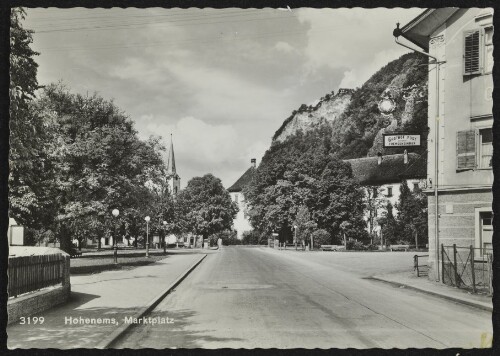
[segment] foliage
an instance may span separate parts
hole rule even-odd
[[[298,210],[294,224],[296,227],[296,243],[302,245],[309,245],[311,236],[317,226],[317,223],[311,219],[311,215],[306,205],[303,205],[298,208]]]
[[[382,235],[383,233],[384,244],[391,244],[396,243],[398,236],[398,223],[395,218],[393,214],[393,207],[390,201],[387,202],[386,211],[383,217],[384,218],[379,221],[379,225],[381,225]]]
[[[196,235],[202,235],[205,239],[214,234],[231,228],[234,218],[238,212],[238,208],[236,204],[232,202],[229,194],[224,188],[220,180],[209,173],[202,177],[195,177],[188,182],[187,187],[180,192],[177,197],[176,219],[178,220],[178,228],[183,231],[189,231]]]
[[[32,39],[32,31],[24,29],[21,25],[21,21],[25,18],[25,11],[20,8],[13,8],[11,12],[10,37],[10,83],[9,87],[10,101],[10,119],[9,188],[9,215],[28,229],[40,229],[52,223],[56,215],[55,211],[57,207],[54,203],[54,158],[50,152],[53,140],[51,123],[43,119],[33,108],[35,92],[39,87],[36,76],[38,66],[34,58],[39,54],[31,49]]]
[[[220,237],[222,239],[222,243],[224,246],[235,245],[240,245],[242,242],[237,238],[237,234],[236,231],[227,229],[225,230],[219,231],[213,234],[209,237],[210,243],[210,245],[215,246],[217,246],[217,242]]]
[[[395,205],[398,211],[399,235],[400,240],[401,240],[408,244],[416,244],[415,235],[417,235],[418,245],[428,243],[428,231],[427,208],[427,198],[420,188],[416,187],[413,192],[409,188],[407,182],[403,181],[400,187],[400,194],[398,203]]]
[[[307,208],[311,222],[315,223],[318,228],[327,230],[333,238],[339,238],[340,231],[339,227],[342,221],[349,221],[353,226],[348,232],[354,234],[364,228],[362,193],[359,186],[354,179],[350,165],[340,161],[330,154],[331,146],[328,138],[331,134],[331,128],[325,125],[305,133],[300,132],[283,142],[275,142],[265,154],[250,184],[243,190],[248,203],[248,213],[253,227],[267,235],[275,231],[280,234],[280,241],[293,241],[293,235],[292,228],[301,207]]]
[[[86,237],[100,238],[104,234],[124,235],[128,236],[145,230],[144,216],[167,212],[166,203],[168,192],[155,193],[154,187],[164,185],[165,169],[161,156],[162,146],[159,138],[151,138],[147,141],[141,141],[133,127],[133,122],[112,103],[95,94],[89,97],[71,93],[62,84],[53,84],[44,88],[40,93],[38,98],[31,103],[31,112],[44,121],[44,135],[50,136],[43,148],[47,158],[43,162],[40,177],[50,177],[50,185],[37,182],[32,186],[43,191],[42,197],[50,197],[50,205],[44,208],[45,215],[53,213],[38,225],[23,219],[27,227],[53,230],[61,243],[61,248],[66,250],[70,248],[70,241],[75,238],[81,242]],[[121,212],[118,218],[112,218],[111,211],[115,207]],[[20,157],[11,155],[14,166],[22,162]],[[33,216],[37,209],[32,207],[28,209]],[[14,193],[11,199],[13,205],[16,197]],[[13,214],[22,215],[17,213],[17,209],[12,209]],[[17,132],[11,134],[17,139]],[[37,133],[38,138],[45,137]],[[12,186],[16,188],[15,179]],[[22,195],[25,199],[27,194]]]
[[[382,115],[377,107],[385,90],[392,86],[399,88],[407,87],[412,85],[425,86],[427,79],[427,67],[423,64],[427,63],[427,58],[417,53],[408,53],[389,63],[377,72],[357,90],[353,93],[351,101],[342,115],[333,122],[333,136],[332,140],[334,148],[339,158],[347,159],[367,156],[370,148],[374,145],[374,140],[379,130],[388,125],[387,118]],[[423,100],[415,104],[411,120],[399,129],[413,130],[423,134],[422,141],[425,150],[427,130],[427,101]],[[396,118],[400,118],[405,109],[405,100],[395,100],[396,107],[392,115]],[[387,150],[384,154],[402,153],[400,149]]]
[[[250,245],[267,244],[267,238],[266,238],[256,230],[253,230],[249,231],[244,231],[241,243],[244,245]]]
[[[331,237],[329,233],[324,229],[317,229],[319,230],[315,230],[312,234],[313,240],[315,245],[326,245],[330,244],[331,240]]]

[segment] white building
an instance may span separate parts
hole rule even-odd
[[[243,188],[250,183],[252,179],[256,169],[256,159],[251,159],[251,166],[232,186],[227,189],[231,195],[231,199],[238,205],[239,210],[236,217],[233,222],[233,227],[237,234],[237,239],[242,239],[244,232],[253,230],[247,215],[245,198],[243,192]]]

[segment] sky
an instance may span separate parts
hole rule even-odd
[[[405,24],[421,13],[424,9],[309,9],[195,9],[136,9],[35,8],[27,10],[24,27],[35,31],[32,48],[41,54],[35,59],[39,65],[38,80],[41,85],[62,81],[73,93],[90,94],[96,92],[106,99],[111,99],[133,120],[141,138],[145,139],[152,135],[161,136],[168,148],[172,134],[177,171],[181,178],[181,189],[193,177],[211,173],[220,179],[226,188],[233,184],[250,165],[250,158],[256,158],[258,164],[271,143],[272,136],[286,118],[302,104],[312,104],[327,93],[343,88],[358,88],[380,68],[408,51],[394,43],[392,32],[397,22]]]

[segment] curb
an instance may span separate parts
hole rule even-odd
[[[168,287],[132,316],[134,318],[141,318],[155,308],[162,300],[194,270],[203,260],[208,254],[205,254],[193,264],[172,283]],[[109,336],[105,338],[94,347],[97,349],[104,349],[109,348],[119,340],[129,329],[136,324],[130,324],[124,323],[112,332]]]
[[[451,301],[473,307],[487,311],[493,312],[493,307],[470,301],[464,299],[458,298],[444,294],[431,291],[415,287],[405,284],[393,281],[390,281],[383,279],[375,277],[369,277],[365,279],[370,279],[394,285],[399,287],[403,287],[423,293],[431,295]]]

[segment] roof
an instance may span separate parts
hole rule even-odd
[[[423,12],[404,26],[401,30],[403,37],[427,51],[429,48],[429,37],[435,32],[437,28],[443,24],[454,14],[460,9],[458,8],[449,8],[428,9]]]
[[[255,173],[256,169],[252,166],[230,187],[227,190],[230,192],[241,192],[245,186],[247,186],[251,181]]]
[[[426,178],[427,166],[426,161],[424,157],[415,153],[408,153],[408,163],[404,164],[404,154],[399,154],[382,156],[382,161],[380,165],[378,163],[378,156],[346,160],[344,162],[350,163],[352,168],[354,177],[358,180],[361,185],[380,185],[400,182],[403,179],[415,179]]]

